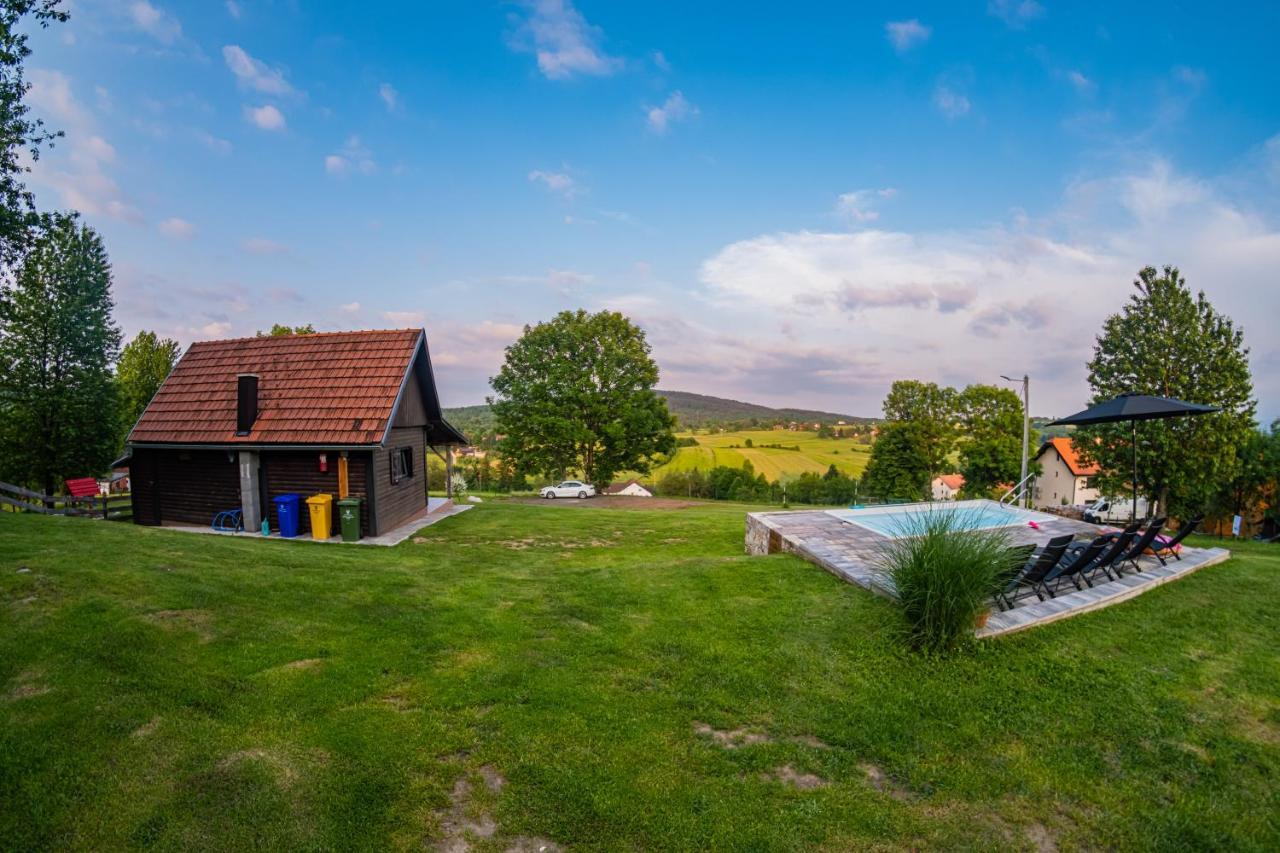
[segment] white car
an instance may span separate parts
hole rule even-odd
[[[548,499],[554,499],[559,497],[585,499],[596,495],[595,486],[577,481],[570,480],[562,482],[557,485],[544,487],[540,493],[541,497]]]

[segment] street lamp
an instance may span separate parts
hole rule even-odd
[[[1018,488],[1024,489],[1023,502],[1025,507],[1029,496],[1026,491],[1026,481],[1028,476],[1029,460],[1029,424],[1030,420],[1029,411],[1029,376],[1025,374],[1020,380],[1001,374],[1001,378],[1009,382],[1021,382],[1024,407],[1024,415],[1020,482]]]

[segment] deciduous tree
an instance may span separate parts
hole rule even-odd
[[[925,465],[930,479],[950,468],[948,459],[955,448],[958,436],[957,392],[953,388],[912,380],[900,380],[894,382],[883,404],[884,417],[889,421],[907,422],[912,425],[925,459]]]
[[[5,479],[39,487],[51,494],[67,477],[95,475],[105,470],[117,449],[118,425],[116,392],[110,369],[120,349],[120,332],[112,321],[111,268],[100,236],[72,216],[58,215],[40,232],[12,284],[0,285],[0,465]]]
[[[27,35],[21,27],[28,20],[42,26],[67,20],[67,14],[59,8],[59,0],[0,0],[0,267],[9,270],[19,261],[39,220],[32,193],[27,189],[22,179],[27,169],[22,160],[24,154],[37,160],[43,147],[61,134],[47,131],[40,120],[30,118],[24,99],[30,87],[24,76],[24,62],[31,53]]]
[[[122,350],[116,369],[116,381],[120,411],[121,443],[176,363],[180,354],[180,346],[177,341],[170,339],[161,339],[153,332],[144,330],[139,332]]]
[[[958,411],[963,424],[963,436],[959,443],[960,470],[965,479],[963,490],[966,496],[986,497],[1001,483],[1016,483],[1021,473],[1021,440],[1023,421],[1023,405],[1018,395],[1009,389],[977,384],[966,387],[957,397]]]
[[[259,330],[255,333],[257,337],[279,336],[311,334],[317,333],[312,324],[293,326],[282,324],[274,323],[269,331],[265,332]]]
[[[520,339],[506,349],[506,361],[491,383],[496,395],[489,400],[496,418],[498,432],[505,434],[499,448],[524,471],[558,477],[574,471],[599,487],[607,485],[617,471],[649,471],[654,456],[675,451],[674,422],[664,400],[653,391],[659,374],[643,332],[620,313],[605,311],[594,314],[564,311],[548,322],[526,327]]]
[[[1255,402],[1243,332],[1228,317],[1215,310],[1202,291],[1194,295],[1176,267],[1166,266],[1161,272],[1151,267],[1141,270],[1134,284],[1135,292],[1121,311],[1107,318],[1088,366],[1093,403],[1127,393],[1160,395],[1222,407],[1220,414],[1149,421],[1138,424],[1138,491],[1158,501],[1160,514],[1188,515],[1201,513],[1236,475],[1240,464],[1236,449],[1255,427]],[[1086,427],[1075,445],[1101,464],[1100,486],[1108,492],[1123,493],[1130,487],[1133,443],[1130,423]]]
[[[929,468],[929,452],[926,446],[925,432],[915,422],[901,421],[890,421],[883,424],[872,448],[870,458],[862,480],[862,494],[872,498],[918,500],[924,499],[933,475]]]

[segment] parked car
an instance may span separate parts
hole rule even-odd
[[[595,496],[596,492],[593,485],[571,480],[562,482],[557,485],[544,487],[540,493],[541,497],[548,499],[554,499],[560,497],[584,499]]]

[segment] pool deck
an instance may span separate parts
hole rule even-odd
[[[842,579],[889,598],[896,597],[891,584],[876,568],[876,559],[888,539],[876,532],[845,522],[823,510],[807,511],[748,513],[746,525],[746,550],[748,554],[792,553],[814,563]],[[1170,558],[1165,567],[1153,556],[1143,556],[1139,561],[1142,571],[1128,573],[1113,582],[1106,582],[1041,602],[1034,597],[1021,601],[1012,611],[993,611],[986,624],[975,632],[979,638],[996,637],[1113,605],[1200,569],[1229,559],[1230,551],[1221,548],[1197,549],[1183,547],[1180,560]],[[1013,545],[1028,544],[1043,545],[1052,537],[1068,534],[1090,539],[1108,528],[1056,516],[1034,528],[1027,526],[1008,528]]]

